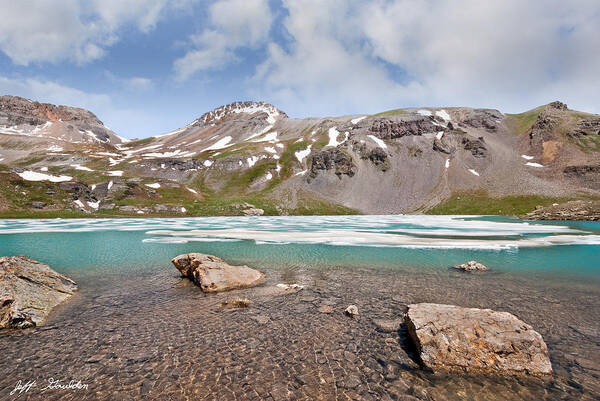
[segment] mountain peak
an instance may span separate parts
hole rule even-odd
[[[286,114],[271,104],[263,102],[249,101],[238,101],[230,104],[221,106],[213,110],[202,115],[197,121],[204,123],[213,123],[226,117],[231,115],[244,113],[248,114],[265,113],[267,122],[270,124],[274,124],[277,117],[282,117],[287,118]]]
[[[100,121],[95,114],[85,109],[76,107],[37,102],[22,97],[5,95],[0,97],[0,134],[42,138],[79,143],[97,142],[104,144],[112,144],[124,142],[126,140],[117,136]]]
[[[35,125],[43,124],[48,121],[69,121],[84,120],[97,125],[104,125],[93,113],[88,110],[71,106],[57,105],[46,103],[41,103],[17,96],[5,95],[7,96],[0,96],[0,116],[15,121],[8,121],[17,124],[25,122]]]

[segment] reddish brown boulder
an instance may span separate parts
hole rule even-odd
[[[77,289],[76,283],[69,278],[53,270],[47,265],[24,256],[17,256],[0,258],[0,328],[27,328],[41,324],[53,308],[74,294]]]
[[[481,373],[546,375],[552,373],[552,369],[547,347],[541,335],[530,326],[508,312],[498,312],[488,309],[464,308],[459,306],[422,303],[410,305],[405,320],[408,331],[416,346],[424,366],[436,371],[452,371]]]
[[[180,272],[183,276],[188,278],[200,287],[203,292],[219,292],[242,288],[251,287],[261,283],[264,279],[264,274],[247,266],[232,266],[216,256],[198,253],[181,254],[171,260],[174,265]]]

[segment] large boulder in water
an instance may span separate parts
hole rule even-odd
[[[232,266],[216,256],[198,253],[181,254],[171,260],[174,265],[183,275],[199,285],[203,292],[218,292],[254,286],[260,283],[264,280],[264,274],[247,266]]]
[[[405,320],[408,331],[416,346],[423,364],[434,371],[452,371],[481,373],[549,375],[552,371],[547,347],[540,334],[529,325],[507,312],[498,312],[488,309],[465,308],[451,305],[422,303],[409,305]]]
[[[53,270],[47,265],[24,256],[0,257],[0,328],[28,328],[42,323],[53,308],[73,295],[77,288],[76,283],[69,278]]]

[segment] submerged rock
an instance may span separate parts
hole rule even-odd
[[[453,371],[482,373],[543,375],[553,373],[547,347],[541,335],[530,326],[508,312],[498,312],[488,309],[465,308],[451,305],[423,303],[410,305],[405,320],[406,325],[424,366],[435,371]]]
[[[322,313],[329,314],[333,313],[333,309],[331,306],[323,304],[318,308],[318,312]]]
[[[450,267],[453,269],[459,270],[467,272],[481,271],[485,271],[489,270],[489,268],[482,264],[476,261],[470,261],[468,262],[463,264],[452,266]]]
[[[24,256],[0,257],[0,328],[26,328],[35,326],[42,323],[53,308],[71,296],[77,289],[77,285],[73,280],[53,270],[47,265]]]
[[[399,318],[397,319],[374,319],[373,322],[376,327],[378,331],[389,333],[399,331],[400,328],[405,319]]]
[[[241,309],[249,307],[252,303],[253,302],[246,298],[237,298],[229,300],[228,300],[222,303],[220,307],[227,309]]]
[[[182,275],[188,278],[201,287],[202,292],[218,292],[254,286],[260,283],[264,280],[264,274],[247,266],[232,266],[216,256],[198,253],[181,254],[171,260],[174,266],[180,271]]]

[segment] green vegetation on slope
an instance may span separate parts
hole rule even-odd
[[[529,130],[535,122],[545,106],[541,106],[534,109],[518,114],[507,114],[506,124],[510,131],[511,132],[517,135],[523,134]]]
[[[408,114],[408,112],[406,110],[402,109],[392,109],[394,110],[390,110],[386,111],[371,115],[370,117],[378,117],[395,115],[400,114],[400,115],[404,114]]]
[[[492,197],[484,190],[472,192],[458,192],[453,194],[449,199],[426,211],[426,214],[437,215],[457,214],[476,215],[480,214],[491,215],[521,215],[533,211],[537,205],[546,206],[567,201],[574,198],[562,198],[546,197],[535,195],[520,195],[497,197]]]

